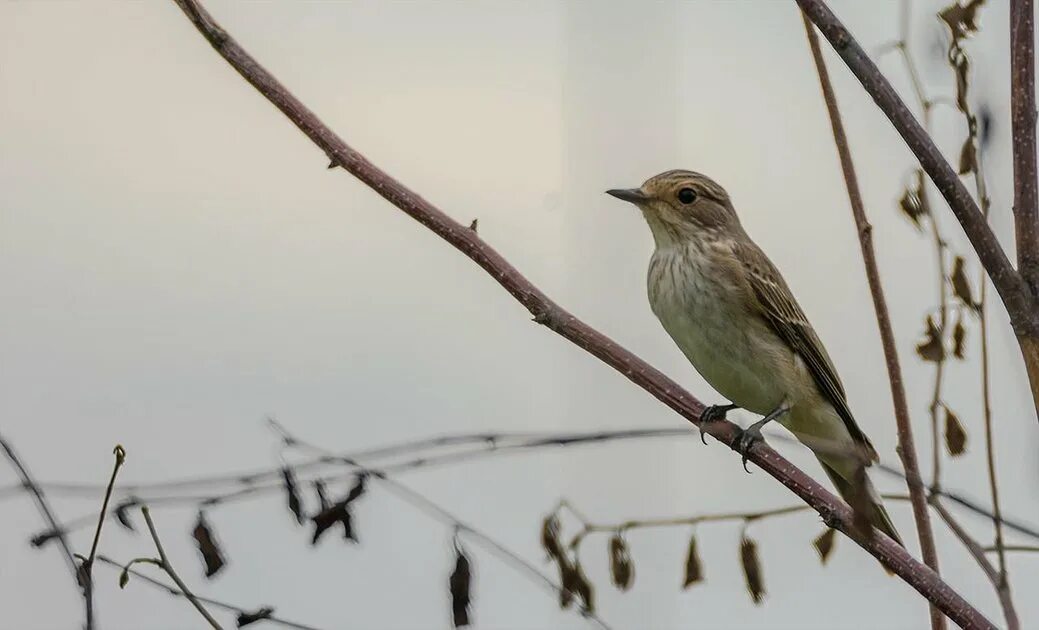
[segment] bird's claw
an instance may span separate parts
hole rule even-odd
[[[748,455],[751,448],[758,442],[764,440],[759,426],[755,424],[742,431],[737,439],[736,447],[742,458],[742,464],[748,475],[751,471],[747,468]]]
[[[720,420],[724,420],[726,416],[727,412],[737,408],[737,406],[732,404],[724,404],[722,405],[711,405],[705,408],[699,419],[701,424],[706,424]],[[706,433],[701,428],[700,437],[704,445],[708,444],[705,437]]]

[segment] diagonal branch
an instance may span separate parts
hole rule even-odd
[[[803,21],[827,110],[859,238],[864,263],[886,362],[898,434],[898,451],[905,470],[917,532],[924,561],[935,573],[939,573],[938,557],[927,504],[926,492],[921,480],[906,396],[893,329],[884,293],[872,240],[872,227],[867,218],[839,108],[822,53],[815,28],[802,12]],[[930,608],[931,628],[941,630],[946,627],[945,617],[933,604]]]
[[[1039,289],[1039,203],[1037,199],[1036,132],[1036,118],[1034,40],[1034,11],[1033,0],[1010,0],[1011,105],[1013,163],[1015,231],[1019,271],[1034,293]]]
[[[42,489],[21,461],[7,440],[0,436],[0,447],[22,480],[24,488],[31,493],[37,504],[38,510],[50,528],[48,533],[56,538],[71,572],[79,587],[84,598],[85,612],[85,630],[91,630],[95,629],[93,601],[91,582],[88,575],[81,572],[67,539],[64,527],[60,524],[51,509]]]
[[[897,130],[948,203],[989,275],[1007,310],[1016,333],[1019,337],[1039,335],[1039,309],[1034,308],[1035,301],[964,184],[891,85],[837,17],[832,12],[823,0],[795,0],[803,11],[820,30]]]
[[[497,252],[481,240],[475,231],[462,226],[433,205],[375,166],[335,134],[228,35],[195,0],[175,0],[198,30],[233,68],[277,107],[309,138],[329,156],[332,165],[342,167],[383,197],[441,237],[485,270],[534,316],[534,320],[574,343],[609,365],[697,426],[705,405],[662,373],[575,317],[546,296]],[[851,509],[767,445],[758,443],[748,451],[748,458],[810,505],[832,526],[842,531],[902,578],[964,628],[995,628],[990,622],[930,569],[912,558],[906,550],[884,535],[861,532],[854,524]],[[701,428],[735,451],[740,428],[729,422],[713,422]]]

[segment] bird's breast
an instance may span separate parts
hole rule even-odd
[[[695,368],[712,387],[731,402],[758,414],[768,413],[782,402],[788,389],[777,376],[787,372],[793,358],[790,351],[760,317],[749,310],[744,287],[737,285],[723,267],[725,261],[700,247],[688,246],[657,251],[652,258],[647,279],[651,307],[663,326]]]

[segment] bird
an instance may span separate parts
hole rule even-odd
[[[736,446],[744,457],[756,441],[762,440],[761,427],[776,420],[813,452],[839,494],[855,509],[857,516],[902,545],[902,541],[865,469],[878,459],[877,452],[852,415],[843,385],[830,357],[778,269],[744,230],[727,190],[706,175],[686,170],[670,170],[651,177],[638,188],[607,190],[607,194],[639,207],[656,243],[646,276],[650,307],[667,332],[700,375],[730,403],[708,406],[700,418],[703,423],[723,419],[728,411],[740,408],[764,417],[742,432]]]

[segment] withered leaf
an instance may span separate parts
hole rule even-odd
[[[949,454],[955,457],[961,455],[965,452],[967,437],[965,430],[956,415],[947,406],[945,409],[945,442]]]
[[[955,295],[963,304],[976,312],[980,312],[980,305],[973,300],[972,288],[965,269],[965,261],[962,256],[957,256],[954,260],[953,270],[950,278]]]
[[[819,555],[821,563],[825,565],[833,550],[836,538],[836,530],[828,527],[824,532],[812,542]]]
[[[237,627],[241,628],[260,621],[270,619],[274,613],[274,609],[271,607],[263,607],[251,612],[241,612],[236,619]]]
[[[938,14],[940,19],[950,28],[954,43],[977,32],[978,28],[977,19],[977,13],[985,0],[968,0],[963,4],[956,0],[953,4],[945,8]]]
[[[929,314],[926,320],[926,339],[915,347],[919,356],[926,361],[935,362],[940,362],[944,360],[945,352],[941,334],[932,317]]]
[[[746,582],[747,589],[755,604],[760,604],[766,594],[763,579],[762,572],[757,552],[757,546],[755,541],[743,535],[740,546],[740,558]]]
[[[366,478],[363,474],[358,476],[348,495],[330,506],[323,485],[318,486],[319,500],[322,504],[322,509],[310,519],[316,527],[312,536],[311,545],[316,544],[326,531],[337,523],[342,525],[344,532],[344,539],[357,542],[357,538],[353,528],[350,505],[365,493],[365,482]]]
[[[552,514],[544,518],[541,529],[541,545],[546,552],[549,558],[558,560],[565,557],[562,545],[559,539],[559,522],[556,514]]]
[[[572,568],[572,583],[573,589],[582,601],[584,608],[587,612],[594,612],[594,589],[584,573],[580,561],[575,558]]]
[[[453,623],[455,628],[463,627],[470,625],[470,614],[469,609],[471,598],[471,574],[470,561],[456,539],[455,544],[456,559],[454,569],[449,580],[449,585],[452,603]]]
[[[614,585],[623,591],[627,590],[631,587],[634,576],[634,569],[629,549],[625,541],[621,535],[618,533],[613,535],[609,542],[609,560],[611,576]]]
[[[205,566],[205,577],[210,578],[220,571],[225,566],[226,561],[220,548],[217,543],[203,512],[200,511],[192,535],[196,541]]]
[[[968,113],[970,108],[967,98],[969,90],[970,59],[954,40],[949,52],[949,62],[953,68],[956,79],[957,91],[956,101],[957,107],[961,112]]]
[[[572,589],[573,583],[572,575],[573,571],[571,564],[566,557],[559,557],[557,562],[560,573],[560,580],[561,586],[559,590],[559,604],[562,609],[567,609],[572,603],[574,597],[574,593]]]
[[[283,483],[287,498],[288,507],[295,517],[298,523],[302,525],[305,521],[302,505],[294,475],[292,469],[287,467],[282,468]]]
[[[45,544],[56,538],[60,535],[60,531],[53,529],[48,529],[37,534],[31,538],[30,543],[33,547],[38,548],[42,547]]]
[[[976,151],[974,142],[972,138],[968,136],[965,141],[961,149],[959,161],[958,173],[961,175],[969,174],[975,170],[977,165],[976,158]]]
[[[132,500],[121,502],[114,510],[114,513],[117,520],[123,527],[130,531],[136,531],[129,515],[129,510],[137,505],[137,501]]]
[[[926,197],[924,191],[924,172],[919,169],[915,172],[912,184],[906,187],[899,201],[899,207],[903,213],[910,219],[918,230],[922,229],[921,222],[921,217],[930,213],[926,203]]]
[[[118,584],[120,589],[124,589],[129,582],[130,576],[128,568],[124,567],[121,571],[119,576],[119,580]]]
[[[953,331],[953,355],[958,359],[964,359],[966,329],[963,324],[961,315],[957,315],[957,319]]]
[[[698,551],[698,546],[695,534],[690,537],[690,541],[686,559],[683,589],[687,589],[692,585],[703,581],[704,577],[701,560]]]

